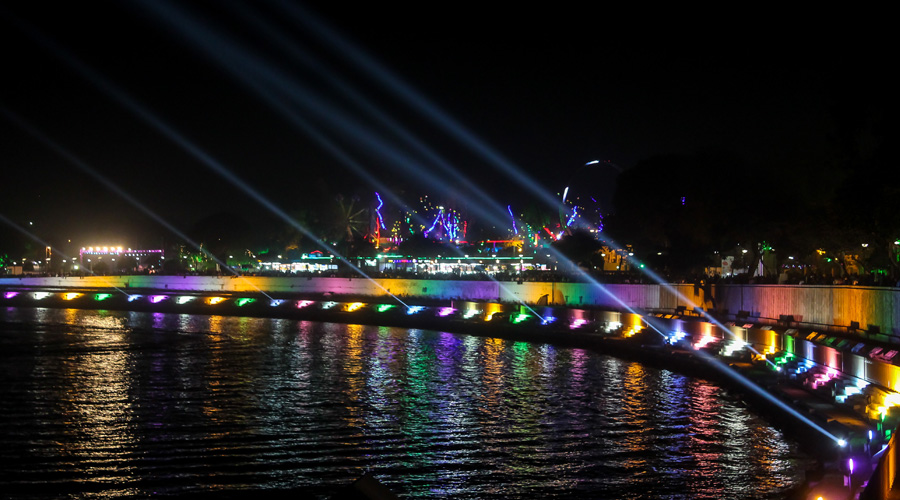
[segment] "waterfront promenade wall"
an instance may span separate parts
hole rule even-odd
[[[337,296],[376,297],[388,298],[391,294],[403,298],[422,299],[515,302],[561,306],[605,307],[619,309],[625,306],[646,309],[674,309],[679,306],[692,307],[691,303],[706,304],[703,290],[690,285],[673,285],[687,300],[681,299],[661,285],[610,284],[600,287],[585,283],[440,280],[380,279],[312,277],[260,277],[170,276],[88,276],[84,277],[42,277],[0,278],[0,287],[69,288],[88,288],[147,289],[220,293],[278,293],[320,295],[328,293]]]
[[[850,328],[853,322],[859,323],[857,329],[871,333],[878,332],[883,335],[900,336],[900,288],[827,285],[716,285],[714,289],[715,309],[722,311],[727,310],[732,314],[742,311],[748,312],[751,317],[771,322],[777,321],[782,315],[791,315],[798,324],[813,328],[820,325],[831,328]]]
[[[567,307],[601,307],[615,309],[633,308],[673,311],[681,305],[688,310],[699,308],[733,316],[740,311],[747,312],[751,321],[775,323],[783,316],[792,315],[796,324],[812,328],[847,329],[856,321],[859,330],[900,337],[900,289],[882,287],[791,285],[744,285],[716,284],[704,286],[689,284],[658,285],[654,284],[608,284],[601,287],[587,283],[543,282],[383,279],[312,277],[266,277],[164,276],[90,276],[86,277],[40,277],[0,278],[0,287],[148,289],[216,293],[260,293],[349,296],[387,299],[391,293],[405,299],[495,301]]]

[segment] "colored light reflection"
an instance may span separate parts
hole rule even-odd
[[[224,297],[209,297],[206,302],[211,305],[215,305],[226,300]]]
[[[100,293],[95,295],[95,297],[94,297],[96,301],[103,301],[111,297],[111,294],[105,293]]]
[[[33,295],[34,299],[39,300],[43,299],[49,296],[51,294],[47,292],[35,292]]]
[[[686,333],[682,331],[674,331],[676,332],[671,332],[671,333],[668,338],[669,343],[674,345],[675,344],[682,340],[686,337]]]
[[[410,306],[407,310],[407,314],[410,315],[415,314],[423,310],[425,308],[422,306]]]
[[[700,349],[704,348],[714,341],[715,341],[715,337],[710,335],[703,335],[694,345],[695,349]]]
[[[239,307],[241,307],[245,305],[250,304],[256,301],[256,299],[252,298],[240,298],[235,301],[236,305]]]
[[[196,298],[193,296],[180,296],[176,298],[176,302],[179,304],[184,304],[190,302]]]
[[[313,301],[307,300],[297,301],[297,308],[304,308],[314,303]]]
[[[520,313],[512,319],[513,324],[518,324],[530,318],[530,315],[524,313]]]
[[[359,302],[354,302],[356,303],[352,303],[347,306],[347,310],[348,312],[352,312],[357,310],[363,307],[366,304]]]
[[[5,298],[8,299],[10,299],[18,295],[18,292],[6,292],[5,294]]]
[[[726,345],[722,352],[722,356],[729,357],[735,354],[734,353],[739,351],[743,349],[747,346],[746,342],[739,340],[730,340]]]
[[[377,311],[380,312],[385,312],[393,308],[395,306],[392,304],[382,304],[377,307]]]
[[[579,328],[587,323],[587,320],[581,319],[574,319],[570,324],[570,329],[575,329]]]
[[[457,310],[451,307],[444,307],[439,310],[438,315],[442,317],[445,317],[453,313]]]
[[[72,300],[77,298],[81,296],[81,294],[79,293],[69,292],[71,293],[65,293],[62,297],[66,300]]]
[[[151,303],[158,303],[169,298],[165,295],[152,295],[154,296],[149,296],[149,299]]]
[[[545,316],[542,320],[541,322],[543,325],[547,325],[552,323],[556,321],[557,318],[550,316]]]
[[[136,295],[129,295],[128,297],[128,301],[131,302],[135,301],[143,297],[140,295],[134,294]]]

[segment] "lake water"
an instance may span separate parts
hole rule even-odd
[[[157,495],[230,497],[282,493],[297,497],[326,498],[367,471],[403,498],[778,498],[801,480],[812,461],[773,427],[714,384],[584,350],[423,330],[253,318],[59,309],[0,308],[0,437],[0,490],[4,495],[53,498],[142,497]]]

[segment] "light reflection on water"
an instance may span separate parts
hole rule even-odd
[[[773,429],[710,383],[581,350],[429,331],[271,319],[123,312],[8,308],[0,311],[0,354],[5,375],[0,383],[3,473],[0,491],[28,496],[112,497],[202,493],[211,491],[296,490],[322,499],[368,470],[404,498],[776,498],[798,481],[810,461]]]

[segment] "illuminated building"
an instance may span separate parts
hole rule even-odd
[[[159,266],[164,259],[164,250],[160,249],[155,249],[143,250],[127,248],[120,246],[92,246],[90,247],[82,247],[79,252],[79,257],[82,268],[86,265],[90,268],[94,263],[101,262],[106,259],[114,263],[116,259],[128,257],[133,258],[136,266],[138,270],[150,269]]]

